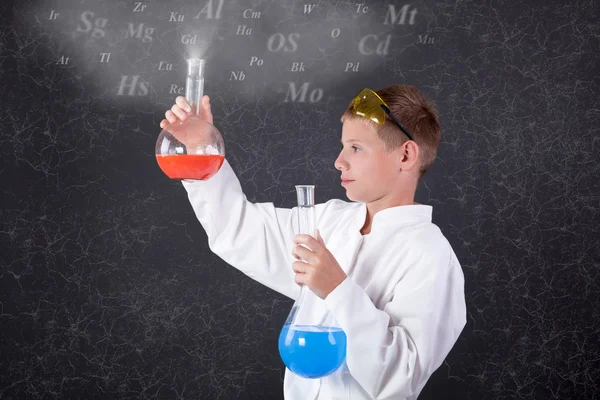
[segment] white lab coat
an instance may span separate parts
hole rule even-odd
[[[427,205],[411,205],[388,208],[375,214],[370,234],[363,236],[360,232],[366,218],[366,206],[362,203],[332,200],[316,206],[317,225],[326,245],[348,276],[324,301],[302,303],[316,314],[330,311],[347,336],[346,363],[334,374],[321,379],[304,379],[285,369],[284,393],[286,400],[339,399],[416,399],[429,377],[441,364],[456,341],[466,322],[463,271],[450,245],[437,226],[431,222],[432,207]],[[225,261],[253,279],[286,296],[296,299],[301,289],[294,281],[292,248],[297,225],[297,208],[289,209],[277,208],[271,203],[252,203],[248,201],[234,172],[226,159],[219,172],[209,180],[183,184],[195,213],[207,233],[210,249]]]

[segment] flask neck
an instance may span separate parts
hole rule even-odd
[[[296,185],[298,204],[298,210],[299,234],[308,234],[316,238],[316,215],[314,201],[314,185]]]
[[[188,67],[188,71],[186,81],[186,92],[185,96],[187,101],[191,107],[191,114],[201,115],[202,106],[203,88],[204,80],[204,67],[205,63],[204,60],[198,59],[187,59]]]
[[[188,76],[186,80],[186,93],[185,97],[191,108],[191,114],[200,115],[202,109],[203,85],[204,79],[197,77],[192,77]]]

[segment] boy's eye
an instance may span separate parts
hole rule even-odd
[[[354,153],[355,152],[356,152],[360,150],[360,148],[358,146],[355,145],[351,146],[351,147]],[[343,151],[344,147],[342,144],[340,147],[340,151]]]

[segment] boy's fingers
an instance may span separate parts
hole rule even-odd
[[[171,110],[174,115],[178,118],[183,121],[184,120],[186,119],[187,115],[182,109],[179,105],[176,104],[172,106]]]
[[[303,262],[299,261],[292,263],[292,268],[294,272],[299,274],[303,274],[307,272],[307,264]]]
[[[160,122],[160,126],[163,130],[169,123],[169,121],[165,119],[164,119]]]
[[[170,110],[168,110],[165,114],[165,116],[169,123],[173,123],[177,121],[178,119],[176,115]]]
[[[293,248],[292,255],[298,259],[298,260],[302,260],[306,262],[307,263],[314,263],[318,261],[318,259],[313,251],[301,245],[298,245]]]
[[[177,96],[175,103],[171,109],[166,112],[165,115],[169,123],[173,123],[178,120],[183,121],[187,119],[188,113],[192,112],[191,107],[187,100],[184,96]],[[210,98],[207,94],[202,97],[202,110],[201,112],[204,119],[213,125],[213,116],[211,111]]]
[[[318,243],[318,239],[308,234],[297,234],[294,238],[294,243],[297,244],[303,244],[312,249],[316,248],[315,247],[315,244]]]
[[[176,104],[183,110],[187,112],[191,112],[191,108],[187,100],[184,96],[178,96],[176,99]]]
[[[211,111],[210,100],[209,96],[205,95],[202,99],[203,107],[203,115],[205,120],[211,124],[213,124],[213,116]]]

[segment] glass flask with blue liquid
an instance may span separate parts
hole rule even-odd
[[[295,374],[304,378],[315,379],[325,377],[337,371],[344,362],[346,355],[346,335],[336,322],[323,300],[313,293],[306,285],[302,285],[301,290],[280,333],[278,345],[281,358],[288,369]],[[314,200],[314,185],[296,185],[298,204],[298,234],[309,234],[316,238],[316,216]]]

